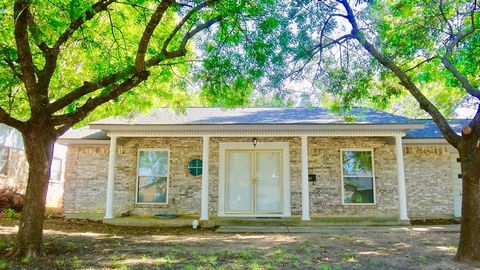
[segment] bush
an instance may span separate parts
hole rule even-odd
[[[17,213],[14,209],[10,208],[9,208],[5,210],[5,214],[7,218],[7,219],[12,220],[17,218]]]
[[[23,209],[24,203],[24,195],[20,193],[16,190],[12,188],[3,188],[5,189],[0,189],[0,209],[12,209],[16,211],[20,211]]]

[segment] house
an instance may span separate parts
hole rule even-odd
[[[140,114],[125,118],[113,117],[93,122],[87,127],[69,131],[59,141],[68,145],[63,209],[66,217],[112,219],[126,212],[140,215],[144,214],[173,213],[196,216],[202,220],[229,218],[275,217],[297,217],[307,221],[313,218],[376,218],[396,220],[406,223],[415,218],[452,218],[459,215],[461,182],[459,178],[457,154],[443,139],[431,121],[411,119],[368,108],[353,108],[348,122],[324,108],[256,108],[234,109],[208,108],[187,108],[184,114],[176,114],[166,109],[156,109],[145,115]]]
[[[25,150],[21,133],[17,130],[4,124],[0,124],[0,189],[9,188],[24,193],[27,184],[28,172],[28,162],[26,158]],[[61,208],[61,204],[63,199],[63,186],[64,180],[65,162],[67,147],[57,143],[54,147],[54,155],[51,167],[51,175],[49,183],[46,206],[50,208]]]

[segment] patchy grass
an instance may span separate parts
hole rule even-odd
[[[458,233],[433,232],[404,232],[348,234],[294,234],[290,233],[276,234],[220,234],[211,229],[195,230],[187,228],[129,228],[106,225],[101,223],[57,220],[48,220],[45,224],[45,236],[44,240],[47,257],[39,259],[20,258],[14,260],[2,257],[15,240],[14,223],[4,218],[0,220],[0,270],[7,269],[314,269],[329,270],[352,269],[476,269],[477,265],[456,263],[453,259],[457,247]]]

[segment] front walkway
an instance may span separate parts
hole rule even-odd
[[[437,225],[435,226],[326,226],[308,227],[286,226],[265,226],[261,227],[257,226],[222,226],[216,230],[216,232],[225,233],[320,233],[337,234],[348,233],[352,234],[375,233],[407,232],[451,232],[455,233],[460,231],[460,225]]]

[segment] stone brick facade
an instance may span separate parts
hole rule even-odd
[[[398,218],[397,178],[394,139],[378,137],[309,137],[309,171],[316,175],[316,182],[309,182],[310,194],[310,209],[312,217],[342,217],[346,216]],[[118,142],[115,185],[114,190],[114,214],[118,215],[128,211],[134,214],[173,213],[192,215],[198,215],[200,211],[201,176],[191,176],[188,171],[188,164],[191,160],[202,156],[202,138],[170,138],[120,138]],[[448,176],[448,154],[441,148],[427,148],[420,150],[406,146],[404,150],[409,212],[411,215],[452,214],[453,210],[452,190]],[[108,164],[108,145],[70,145],[67,156],[64,204],[64,211],[67,216],[81,213],[102,214],[104,210]],[[342,205],[341,164],[340,150],[345,148],[360,148],[373,149],[375,177],[376,203],[371,205]],[[167,205],[144,205],[135,203],[137,159],[138,151],[142,148],[166,148],[170,150],[168,201]],[[287,137],[265,138],[258,138],[258,142],[288,142],[290,154],[290,175],[291,209],[292,215],[301,215],[301,142],[299,137]],[[209,214],[215,217],[218,211],[219,143],[228,142],[251,142],[251,138],[211,138],[209,154]]]
[[[63,202],[64,213],[67,217],[71,214],[85,213],[99,214],[104,212],[108,166],[109,149],[108,145],[69,145],[67,154]]]
[[[357,216],[380,217],[398,217],[398,207],[397,178],[395,152],[395,147],[393,138],[362,138],[358,137],[350,138],[326,138],[317,137],[315,138],[309,138],[309,167],[317,177],[317,181],[310,184],[310,207],[312,216]],[[373,205],[346,205],[342,204],[342,199],[341,158],[340,149],[357,148],[373,149],[374,157],[375,191],[376,203]]]
[[[405,173],[406,179],[407,201],[409,216],[414,218],[435,217],[449,217],[453,216],[454,207],[453,200],[453,179],[451,179],[451,171],[450,154],[446,146],[424,145],[406,145],[404,148]]]

